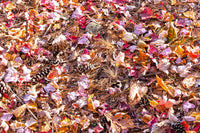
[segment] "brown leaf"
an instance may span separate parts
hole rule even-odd
[[[7,110],[7,106],[1,101],[0,102],[0,106],[3,110]]]
[[[20,106],[13,111],[13,113],[15,116],[16,117],[22,117],[25,113],[27,106],[28,105],[24,104]]]
[[[143,122],[144,121],[146,123],[148,123],[152,118],[152,116],[147,114],[146,114],[141,118]]]
[[[145,86],[140,85],[138,82],[135,82],[131,83],[130,87],[130,91],[129,96],[131,106],[132,105],[137,104],[141,99],[147,92],[148,88]]]

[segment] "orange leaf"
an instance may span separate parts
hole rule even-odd
[[[55,70],[51,70],[48,75],[47,77],[48,79],[52,79],[56,77],[57,75],[56,71]]]
[[[152,118],[152,116],[147,114],[146,114],[141,118],[143,122],[144,121],[146,123],[148,123]]]
[[[22,30],[20,30],[18,34],[16,35],[21,38],[25,37],[26,33],[26,31],[24,27]]]
[[[37,103],[33,102],[31,102],[27,104],[29,109],[37,109]]]
[[[50,83],[51,85],[57,89],[59,89],[60,88],[58,84],[57,83],[53,81],[54,82]]]
[[[159,85],[166,91],[170,90],[169,89],[168,87],[161,78],[160,79],[158,75],[156,75],[156,78]]]
[[[174,96],[174,92],[173,88],[170,87],[166,85],[162,79],[157,76],[159,75],[156,75],[156,78],[159,85],[160,86],[172,96]]]
[[[184,50],[181,46],[177,46],[174,52],[181,58],[184,54]]]
[[[88,109],[89,109],[94,112],[98,112],[96,110],[96,108],[92,99],[94,95],[95,94],[92,94],[88,96]]]
[[[154,100],[149,100],[149,102],[152,107],[156,107],[158,104],[158,102]]]
[[[141,64],[145,65],[149,57],[146,53],[142,52],[142,50],[140,50],[139,53],[139,58],[138,56],[137,61],[143,63]]]

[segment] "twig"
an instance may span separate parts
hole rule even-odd
[[[16,37],[15,36],[7,35],[3,34],[5,35],[0,34],[0,39],[2,37],[6,37],[10,38],[14,40],[18,40],[18,41],[22,42],[23,40]]]
[[[52,26],[52,25],[51,23],[45,32],[43,36],[44,37],[50,29]]]
[[[23,22],[19,22],[19,23],[14,25],[8,28],[11,29],[17,27],[18,27],[23,24]]]

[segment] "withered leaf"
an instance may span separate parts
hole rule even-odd
[[[16,108],[13,112],[13,113],[15,116],[15,117],[19,118],[17,117],[22,117],[24,115],[27,108],[27,105],[25,104],[22,105]]]
[[[142,86],[139,82],[133,82],[132,84],[131,82],[129,96],[131,106],[132,105],[137,104],[141,99],[147,92],[148,88],[146,86]]]

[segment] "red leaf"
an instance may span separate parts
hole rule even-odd
[[[86,16],[82,16],[78,18],[77,21],[80,25],[81,28],[84,29],[85,29],[87,22]]]
[[[125,40],[124,43],[123,48],[126,48],[130,46]]]
[[[144,20],[145,20],[153,17],[153,11],[149,8],[147,7],[146,6],[140,15],[143,21]]]
[[[181,123],[186,130],[187,131],[189,131],[189,125],[184,121]]]
[[[195,131],[197,132],[199,130],[200,124],[199,122],[198,124],[196,124],[194,129],[192,130]]]
[[[10,97],[9,96],[7,93],[3,93],[3,97],[6,98]]]

